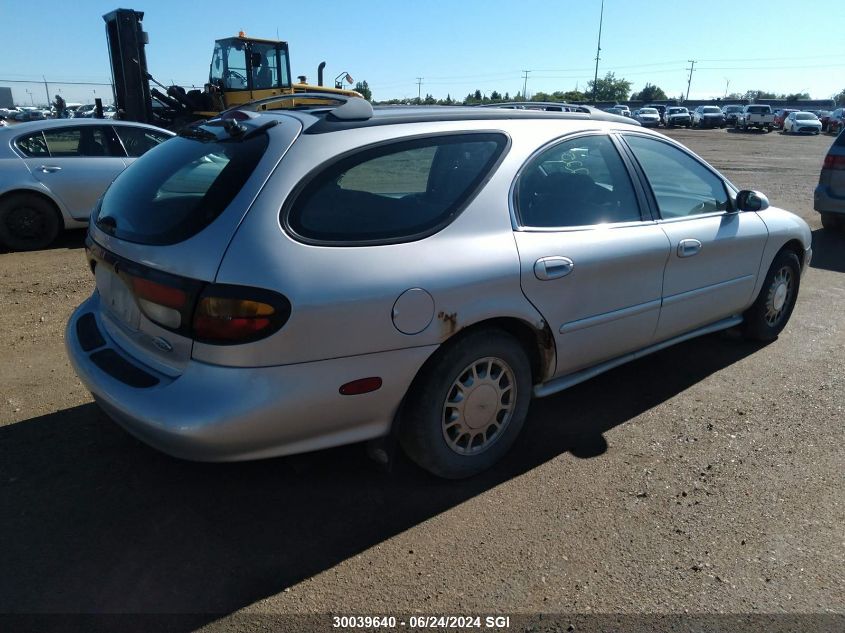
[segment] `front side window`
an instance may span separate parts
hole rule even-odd
[[[150,129],[130,126],[116,126],[115,129],[129,157],[139,157],[154,147],[170,138],[170,136]]]
[[[662,141],[635,135],[625,135],[625,139],[632,150],[648,180],[655,197],[662,218],[666,219],[684,217],[726,210],[730,208],[728,193],[722,180],[698,161],[679,149]]]
[[[308,241],[347,244],[408,241],[422,237],[442,228],[457,215],[493,167],[508,142],[504,135],[492,133],[477,133],[417,139],[366,150],[336,162],[310,180],[283,213],[285,226],[294,234]]]
[[[641,219],[638,203],[627,169],[613,143],[607,135],[592,135],[562,142],[543,152],[529,163],[521,175],[517,187],[517,208],[521,224],[527,227],[568,227],[637,221]]]
[[[119,155],[113,151],[109,131],[105,126],[80,126],[45,130],[44,134],[49,152],[52,157],[102,157]]]

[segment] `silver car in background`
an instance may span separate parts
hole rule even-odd
[[[102,408],[129,432],[158,449],[182,458],[215,461],[257,459],[394,436],[413,460],[439,477],[467,477],[493,465],[509,449],[523,425],[531,398],[549,395],[631,360],[689,338],[739,325],[750,339],[773,340],[789,320],[811,252],[809,227],[794,214],[769,206],[764,195],[738,189],[681,144],[608,113],[461,108],[373,108],[360,98],[306,110],[261,110],[273,102],[230,111],[149,152],[115,180],[93,215],[86,248],[97,289],[70,317],[65,339],[72,365]]]
[[[660,123],[660,115],[657,109],[648,107],[644,107],[634,112],[633,118],[639,122],[644,127],[658,127]]]
[[[171,132],[149,125],[116,121],[59,119],[13,125],[0,129],[0,247],[16,250],[37,250],[50,244],[63,229],[84,227],[97,200],[116,176],[148,150],[173,136]]]

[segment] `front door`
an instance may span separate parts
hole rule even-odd
[[[669,239],[670,251],[663,282],[662,308],[656,339],[662,340],[742,312],[750,303],[768,233],[765,224],[756,213],[734,213],[725,182],[709,168],[688,153],[669,143],[656,138],[627,133],[624,138],[636,157],[648,181],[660,214],[660,227]]]

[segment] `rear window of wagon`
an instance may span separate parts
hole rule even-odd
[[[307,178],[282,211],[282,223],[288,231],[302,241],[330,245],[361,245],[404,242],[422,238],[443,228],[454,219],[492,171],[507,146],[508,139],[504,134],[484,132],[444,135],[392,142],[364,149],[341,158]]]
[[[120,175],[107,190],[96,213],[95,222],[98,228],[120,239],[141,244],[158,245],[174,244],[194,236],[214,221],[236,196],[252,173],[268,146],[268,135],[259,134],[245,140],[227,139],[217,140],[214,134],[208,133],[204,139],[176,137],[145,153]]]

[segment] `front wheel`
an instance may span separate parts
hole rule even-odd
[[[743,334],[749,339],[761,341],[773,341],[784,328],[790,317],[796,302],[800,284],[800,261],[793,251],[781,251],[774,259],[766,276],[760,293],[752,306],[744,313]]]
[[[422,371],[415,382],[403,408],[399,435],[401,445],[410,458],[423,468],[440,477],[455,479],[470,477],[492,466],[508,451],[523,426],[531,397],[532,385],[531,367],[526,353],[518,341],[499,329],[486,329],[474,332],[440,350]]]

